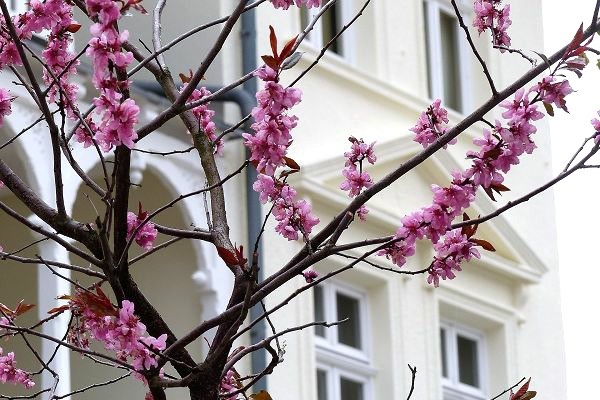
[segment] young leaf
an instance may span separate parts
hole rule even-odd
[[[519,389],[518,391],[510,396],[510,400],[521,400],[520,398],[524,395],[525,395],[528,390],[531,379],[530,377]]]
[[[284,160],[286,165],[294,170],[300,170],[300,166],[298,165],[296,161],[289,157],[285,157],[283,158]]]
[[[277,38],[274,29],[271,25],[269,25],[270,35],[270,44],[272,52],[274,59],[278,59],[277,46]]]
[[[278,58],[282,61],[289,57],[292,54],[292,50],[295,44],[295,43],[298,36],[297,34],[296,36],[288,41],[284,46]]]
[[[239,261],[236,255],[231,251],[223,247],[217,246],[216,246],[218,254],[223,260],[227,265],[238,265]]]
[[[269,393],[267,391],[263,390],[262,390],[257,393],[251,395],[250,398],[253,400],[273,400]]]
[[[28,304],[24,303],[24,300],[21,300],[17,306],[15,310],[14,315],[17,316],[21,315],[32,309],[32,308],[36,306],[32,304]]]
[[[66,31],[71,33],[75,33],[80,29],[82,25],[81,24],[73,23],[71,24],[69,24],[65,29]]]
[[[485,250],[494,252],[496,251],[493,245],[487,241],[482,239],[471,238],[470,241],[480,246]]]
[[[265,64],[271,68],[276,71],[278,70],[278,63],[276,59],[274,57],[266,55],[260,56],[265,63]]]
[[[544,107],[546,111],[548,114],[549,115],[553,117],[554,116],[554,112],[553,107],[550,103],[544,102],[543,103]]]

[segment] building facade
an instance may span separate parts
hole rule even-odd
[[[414,399],[475,400],[491,398],[525,376],[532,376],[536,391],[555,399],[566,396],[553,199],[548,192],[480,226],[478,233],[498,250],[466,265],[455,280],[443,283],[436,289],[426,283],[424,276],[398,275],[362,264],[301,295],[272,318],[278,330],[313,321],[349,318],[348,323],[327,329],[306,330],[285,336],[285,360],[265,382],[274,400],[356,400],[405,399],[410,388],[411,372],[406,365],[417,366]],[[488,85],[447,0],[373,0],[358,19],[297,85],[303,92],[303,102],[293,110],[300,119],[289,154],[303,167],[290,180],[301,196],[309,200],[321,221],[327,221],[348,203],[348,196],[339,189],[348,135],[374,142],[378,163],[368,169],[375,181],[422,149],[408,130],[435,98],[441,98],[448,109],[452,125],[490,97]],[[179,335],[225,308],[233,280],[211,244],[181,241],[141,261],[132,268],[140,286]],[[456,145],[438,153],[367,203],[370,210],[367,223],[356,222],[341,238],[350,241],[393,234],[404,214],[431,203],[430,184],[446,185],[451,171],[467,166],[465,154],[484,126],[476,125],[461,135]],[[156,209],[178,195],[202,188],[205,179],[193,152],[161,157],[136,150],[132,156],[134,188],[130,204],[142,201],[146,209]],[[70,292],[70,285],[46,268],[24,267],[2,259],[0,290],[3,303],[12,304],[23,298],[39,305],[39,317],[56,304],[55,297]],[[40,124],[11,147],[0,151],[0,156],[51,205],[54,199],[49,137]],[[304,53],[298,65],[284,73],[283,82],[290,82],[319,56],[322,45],[359,12],[365,3],[358,0],[340,0],[319,21],[299,49]],[[165,42],[200,24],[229,13],[236,2],[172,0],[164,11],[163,33]],[[262,54],[269,54],[268,27],[272,24],[280,38],[292,38],[307,25],[316,12],[293,8],[283,12],[265,3],[255,10],[256,64]],[[548,128],[539,120],[536,154],[523,160],[505,180],[512,191],[501,198],[499,205],[548,180],[551,173]],[[65,392],[116,376],[113,370],[59,349],[54,364],[65,373],[58,388]],[[511,3],[513,24],[510,31],[516,48],[542,50],[541,0]],[[492,49],[487,36],[471,31],[474,39],[499,88],[506,87],[529,66],[519,55],[502,54]],[[239,27],[206,75],[206,81],[216,87],[237,80],[242,73],[243,30]],[[219,31],[218,26],[203,31],[165,56],[173,74],[195,69]],[[93,196],[64,161],[66,207],[78,220],[93,221],[96,214]],[[190,147],[184,126],[175,119],[136,145],[139,150],[159,152]],[[225,184],[233,241],[246,242],[247,210],[242,206],[247,186],[240,177]],[[301,244],[277,236],[270,220],[263,242],[264,276],[277,271]],[[157,222],[174,227],[207,226],[201,200],[192,196],[158,217]],[[22,87],[0,134],[4,142],[38,118],[35,105]],[[86,392],[81,398],[143,398],[143,386],[126,378],[113,386]],[[165,100],[142,85],[133,90],[142,111],[140,122],[148,121],[163,109]],[[11,226],[11,234],[0,237],[4,249],[15,249],[38,238],[1,214],[0,225]],[[122,21],[131,38],[151,43],[151,16],[135,15]],[[238,167],[245,158],[242,142],[231,140],[219,162],[224,175]],[[30,250],[49,259],[80,263],[57,245],[45,240]],[[97,155],[73,144],[75,156],[84,170],[100,180]],[[237,103],[213,102],[226,127],[244,115]],[[418,270],[430,264],[434,250],[423,244],[404,268]],[[267,306],[274,306],[305,283],[300,276],[267,299]],[[480,193],[471,213],[485,215],[498,205]],[[347,258],[337,257],[318,264],[316,269],[323,274],[348,264]],[[89,101],[95,95],[83,68],[79,78],[83,99]],[[62,337],[67,320],[63,319],[45,328],[46,332]],[[4,189],[0,199],[26,215],[27,211]],[[472,20],[469,1],[459,4],[466,22]],[[15,77],[6,71],[0,77],[0,87],[8,87]],[[50,343],[36,343],[47,356],[55,350]],[[201,342],[189,348],[199,358],[204,349]],[[185,398],[185,391],[172,390],[168,398]],[[133,81],[151,80],[143,71]],[[24,343],[15,343],[15,351],[24,350]],[[380,257],[377,263],[395,268]],[[23,358],[24,368],[35,360]],[[239,369],[251,370],[249,361]],[[38,383],[47,385],[49,376]]]

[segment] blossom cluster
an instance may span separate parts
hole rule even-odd
[[[503,184],[504,174],[508,173],[512,166],[519,164],[521,155],[532,153],[536,147],[531,137],[537,130],[532,122],[540,119],[545,115],[537,109],[535,102],[550,102],[566,110],[565,98],[572,90],[566,78],[557,82],[555,77],[551,75],[550,79],[546,78],[528,90],[521,89],[516,92],[513,99],[499,105],[506,110],[501,114],[506,123],[496,121],[493,129],[485,129],[483,137],[474,139],[474,143],[480,150],[467,152],[467,158],[471,159],[471,166],[466,170],[453,172],[451,185],[444,187],[432,184],[433,200],[432,204],[403,217],[391,245],[379,251],[378,255],[384,256],[399,266],[405,265],[407,257],[414,255],[417,241],[426,238],[433,243],[436,254],[429,270],[428,282],[438,287],[440,279],[454,279],[456,271],[460,271],[460,264],[480,255],[476,246],[489,247],[489,243],[472,237],[474,231],[469,233],[462,229],[451,229],[452,221],[466,210],[474,200],[477,188],[482,188],[493,200],[493,192],[499,193],[508,190]],[[600,120],[597,125],[600,130]]]
[[[594,141],[596,144],[600,144],[600,120],[596,118],[595,118],[591,120],[591,123],[595,131]],[[600,111],[598,111],[598,115],[600,116]],[[0,182],[1,184],[1,180]]]
[[[203,131],[208,138],[214,145],[214,153],[222,156],[224,147],[224,141],[221,139],[217,139],[216,126],[212,119],[215,115],[215,111],[208,108],[210,103],[209,102],[193,108],[192,111],[194,115],[197,119]],[[201,89],[195,89],[189,97],[187,102],[194,102],[212,94],[210,91],[204,87],[199,88]],[[182,91],[187,84],[183,86]]]
[[[103,344],[105,349],[115,352],[117,358],[125,362],[130,362],[136,371],[148,370],[158,366],[155,352],[165,350],[167,334],[162,335],[157,338],[147,335],[145,326],[134,313],[134,303],[124,299],[120,308],[116,311],[98,287],[98,295],[92,293],[80,292],[71,298],[68,307],[72,311],[76,321],[76,325],[69,333],[69,340],[81,348],[89,348],[89,336]]]
[[[24,387],[29,388],[33,387],[35,384],[28,373],[16,367],[15,356],[13,352],[3,355],[3,350],[0,346],[0,383],[7,383],[23,385]],[[4,321],[0,317],[0,324],[4,324],[8,321]]]
[[[414,127],[409,130],[416,134],[415,135],[414,141],[420,144],[425,148],[436,141],[441,136],[445,134],[448,128],[447,124],[449,123],[447,110],[441,107],[441,100],[437,99],[425,112],[422,112]],[[455,144],[457,140],[453,139],[449,144]]]
[[[510,19],[510,5],[505,5],[502,7],[502,0],[474,0],[474,11],[475,15],[473,25],[477,29],[480,34],[489,28],[492,34],[492,42],[494,46],[510,47],[511,40],[507,33],[508,28],[512,22]]]
[[[296,190],[286,183],[281,181],[275,177],[263,174],[259,174],[256,181],[253,185],[253,189],[258,192],[260,201],[264,204],[268,201],[273,202],[273,214],[277,222],[278,222],[274,230],[289,240],[297,240],[300,232],[306,238],[311,232],[313,227],[319,223],[319,219],[313,215],[310,205],[306,200],[296,200]]]
[[[263,89],[256,94],[257,106],[251,111],[255,122],[252,127],[256,134],[243,133],[245,144],[251,151],[250,160],[255,162],[257,169],[261,172],[252,188],[260,194],[260,200],[263,204],[269,201],[273,203],[273,214],[277,222],[276,231],[289,240],[297,240],[300,232],[305,239],[311,233],[312,229],[320,220],[313,214],[309,203],[304,200],[295,200],[296,192],[291,186],[275,177],[277,168],[286,166],[289,160],[286,156],[288,148],[292,142],[291,131],[296,125],[297,117],[286,112],[301,101],[301,90],[292,87],[284,88],[278,81],[278,76],[276,71],[267,66],[263,66],[255,74],[266,83]]]
[[[76,73],[76,68],[79,63],[75,58],[70,46],[72,41],[71,34],[77,31],[80,26],[73,18],[72,3],[61,0],[31,0],[29,4],[29,8],[27,12],[14,16],[12,20],[17,35],[20,40],[26,40],[31,39],[34,33],[38,34],[44,31],[49,31],[48,43],[46,48],[42,53],[42,59],[46,62],[46,67],[43,72],[43,81],[49,87],[48,94],[48,99],[64,108],[70,118],[75,118],[75,102],[78,86],[70,82],[70,78]],[[15,41],[9,35],[3,19],[0,23],[2,30],[0,34],[0,68],[12,65],[22,65]]]
[[[146,250],[150,250],[152,248],[153,244],[156,239],[158,232],[153,223],[149,221],[139,228],[147,217],[147,212],[141,210],[141,203],[139,213],[128,212],[127,217],[127,240],[130,240],[135,232],[135,242],[140,246]]]
[[[237,373],[233,369],[229,369],[226,373],[221,380],[219,390],[223,399],[230,400],[235,400],[239,397],[236,395],[227,397],[227,394],[231,393],[238,390],[239,386]]]
[[[298,7],[305,6],[309,8],[316,7],[321,7],[321,0],[271,0],[271,1],[275,8],[281,8],[287,10],[290,6],[294,4]]]
[[[340,189],[348,192],[349,197],[356,197],[364,189],[371,187],[373,183],[371,176],[367,172],[363,171],[363,161],[366,160],[372,165],[377,161],[373,149],[375,142],[367,144],[361,139],[350,137],[349,139],[352,144],[350,151],[343,153],[346,159],[345,166],[341,173],[345,179],[340,185]],[[364,204],[357,211],[358,219],[365,220],[368,210]]]
[[[132,99],[122,100],[122,91],[128,88],[130,81],[120,81],[116,75],[115,68],[125,69],[133,60],[133,55],[129,52],[122,51],[122,44],[128,39],[128,31],[118,32],[116,24],[123,10],[121,3],[111,0],[85,0],[88,12],[92,18],[97,18],[98,22],[91,26],[90,31],[92,35],[86,54],[92,58],[93,68],[92,83],[100,92],[100,96],[94,99],[97,114],[101,116],[99,125],[94,137],[103,151],[109,151],[115,146],[124,145],[129,148],[133,148],[137,134],[134,127],[138,120],[139,108]],[[76,138],[81,139],[81,134]]]

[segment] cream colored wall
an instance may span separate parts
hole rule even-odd
[[[438,322],[440,318],[456,319],[485,333],[488,363],[487,394],[494,395],[524,376],[533,376],[536,390],[563,399],[565,392],[565,380],[555,238],[552,194],[549,192],[509,212],[496,225],[489,223],[480,229],[481,234],[492,239],[499,253],[467,267],[454,282],[444,282],[442,289],[432,290],[420,276],[405,279],[362,268],[354,274],[375,275],[376,285],[367,284],[369,297],[381,306],[372,317],[374,365],[377,369],[375,398],[405,398],[410,382],[410,374],[405,364],[417,365],[419,369],[415,397],[434,400],[441,398]],[[296,180],[325,224],[348,200],[337,188],[348,136],[362,137],[367,141],[377,140],[376,153],[381,155],[380,166],[370,169],[376,179],[402,162],[404,156],[392,154],[402,148],[392,144],[408,137],[418,115],[428,104],[421,1],[385,1],[374,4],[370,14],[377,17],[357,23],[356,29],[364,33],[358,46],[368,44],[372,56],[349,65],[338,57],[328,55],[296,86],[304,92],[303,103],[292,110],[300,119],[289,154],[305,168],[303,176]],[[343,234],[342,241],[391,234],[403,213],[431,202],[429,183],[447,181],[448,172],[436,170],[425,163],[368,204],[376,218]],[[274,398],[315,399],[314,352],[304,350],[314,348],[312,332],[288,336],[286,360],[268,381]],[[534,157],[525,157],[505,181],[512,191],[500,200],[499,204],[523,194],[550,178],[549,140],[546,122],[540,121],[536,138],[539,148]],[[510,31],[515,48],[542,50],[540,1],[526,3],[511,2],[513,25]],[[502,55],[488,48],[487,37],[471,33],[499,88],[505,87],[528,68],[519,55]],[[274,317],[277,327],[295,326],[312,320],[312,301],[309,295],[304,295]],[[258,27],[284,19],[275,27],[280,38],[293,36],[298,28],[297,15],[266,9],[258,13]],[[267,274],[276,271],[289,257],[290,243],[267,230],[265,241],[268,245]],[[434,163],[447,169],[466,164],[463,152],[472,147],[471,140],[482,131],[480,126],[463,135],[455,149],[448,152],[455,160],[450,164],[442,158]],[[471,65],[474,106],[489,98],[489,88],[475,59]],[[293,80],[316,56],[318,51],[303,45],[304,57],[297,67],[285,73],[284,81]],[[303,285],[303,277],[299,277],[268,302],[271,306],[284,299],[284,294]],[[260,54],[268,54],[267,30],[258,34]],[[416,266],[428,265],[431,251],[422,246]],[[342,274],[341,281],[353,281],[362,287],[366,281]],[[548,368],[546,354],[553,354],[553,368]],[[451,119],[457,121],[461,116],[451,112]],[[334,268],[336,261],[320,268]],[[492,205],[481,204],[485,211]]]

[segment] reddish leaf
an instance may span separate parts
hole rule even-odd
[[[510,396],[510,400],[515,400],[524,395],[528,390],[531,378],[529,378],[521,387],[518,391]]]
[[[286,165],[294,170],[300,170],[300,166],[298,165],[296,161],[289,157],[285,157],[283,158]]]
[[[216,245],[217,251],[219,255],[227,265],[238,265],[239,261],[236,255],[231,251],[225,248]]]
[[[499,193],[501,192],[505,192],[510,191],[510,189],[504,185],[499,183],[495,184],[493,184],[492,187],[495,191]]]
[[[257,393],[251,395],[250,398],[254,400],[272,400],[272,398],[268,392],[264,390],[262,390]]]
[[[15,310],[15,316],[18,316],[23,314],[35,307],[36,306],[32,304],[28,304],[24,303],[24,300],[21,300],[17,306]]]
[[[485,250],[494,252],[496,251],[493,245],[489,242],[485,240],[481,239],[472,238],[468,240],[472,241],[471,242],[475,243],[480,246]]]
[[[190,82],[192,77],[193,77],[193,71],[190,69],[189,68],[188,75],[182,74],[184,73],[179,73],[179,76],[183,84],[184,83],[188,83]]]
[[[14,315],[14,311],[4,305],[5,304],[0,303],[0,309],[3,313],[7,314],[7,315],[12,317]]]
[[[245,265],[247,261],[247,260],[244,256],[243,245],[240,245],[239,249],[235,247],[236,257],[238,261],[238,265]]]
[[[492,189],[488,187],[483,187],[483,189],[488,196],[489,196],[491,200],[495,202],[497,200],[494,197]]]
[[[296,36],[288,41],[284,46],[278,58],[282,61],[289,57],[292,54],[292,50],[295,44],[295,43],[298,36],[297,34]]]
[[[276,59],[271,56],[266,55],[260,56],[265,63],[265,64],[274,70],[278,71],[278,63]]]
[[[578,48],[583,38],[583,25],[582,23],[574,36],[572,40],[567,47],[565,53],[562,58],[564,60],[570,57],[572,55],[570,54],[574,49]]]
[[[64,29],[67,31],[71,33],[75,33],[80,29],[82,25],[81,24],[73,23],[69,25]]]
[[[277,38],[274,29],[270,24],[269,26],[270,34],[269,39],[270,37],[270,44],[272,52],[274,59],[278,59],[277,46]]]
[[[62,305],[64,306],[56,307],[51,309],[46,313],[51,314],[56,314],[61,313],[70,309],[70,306],[68,305]]]

